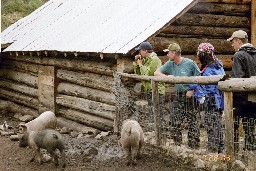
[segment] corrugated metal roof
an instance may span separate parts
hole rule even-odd
[[[50,51],[73,52],[89,52],[112,53],[121,53],[125,54],[155,33],[192,2],[194,0],[51,0],[28,16],[16,22],[1,33],[1,44],[13,43],[4,51],[40,51],[45,50]]]

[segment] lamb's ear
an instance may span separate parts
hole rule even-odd
[[[25,125],[22,126],[24,132],[28,131],[27,130],[27,126]]]
[[[27,131],[27,126],[23,123],[21,123],[20,126],[19,130],[21,134],[22,133],[23,133]]]

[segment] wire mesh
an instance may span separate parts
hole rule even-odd
[[[223,111],[218,109],[215,104],[215,99],[213,95],[206,96],[204,103],[200,104],[194,99],[187,99],[185,93],[176,93],[174,86],[175,85],[169,84],[166,87],[166,93],[163,95],[159,95],[160,117],[159,129],[161,130],[161,147],[178,151],[182,148],[187,152],[197,155],[197,157],[206,163],[224,164],[226,170],[227,168],[226,164],[232,160],[241,160],[249,170],[256,170],[256,165],[254,160],[256,156],[255,123],[255,118],[244,118],[234,119],[234,125],[238,124],[240,129],[234,130],[234,145],[226,141],[225,134],[230,131],[225,129],[225,117]],[[153,111],[152,93],[141,91],[139,95],[135,92],[133,88],[123,84],[120,76],[115,76],[115,80],[116,84],[114,88],[116,92],[116,100],[120,113],[120,123],[127,118],[132,118],[138,121],[141,125],[146,135],[151,135],[155,136],[155,115]],[[235,158],[232,159],[231,156],[226,154],[226,145],[233,146],[233,149],[239,149],[235,151]],[[154,139],[151,143],[155,143]]]

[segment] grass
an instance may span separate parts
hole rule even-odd
[[[20,19],[28,15],[46,2],[48,0],[2,0],[1,3],[1,29],[2,31]]]

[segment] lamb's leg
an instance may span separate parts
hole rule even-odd
[[[137,165],[137,162],[136,161],[139,148],[138,146],[134,146],[133,148],[132,146],[131,153],[131,159],[132,165]]]
[[[139,160],[141,157],[141,151],[144,145],[144,141],[142,140],[141,140],[140,139],[139,146],[137,157]]]
[[[42,157],[40,152],[40,148],[37,148],[35,151],[35,157],[37,157],[39,165],[40,163],[40,166],[43,162]]]
[[[33,149],[32,154],[32,156],[29,162],[33,162],[35,159],[36,153]]]
[[[126,147],[123,148],[126,155],[127,162],[127,166],[129,166],[131,163],[131,148],[126,146]]]
[[[59,166],[58,157],[57,153],[55,152],[57,151],[52,151],[50,152],[49,152],[51,156],[53,159],[53,161],[56,167]]]
[[[61,159],[62,167],[63,168],[67,167],[66,166],[66,163],[65,154],[64,150],[60,150]]]

